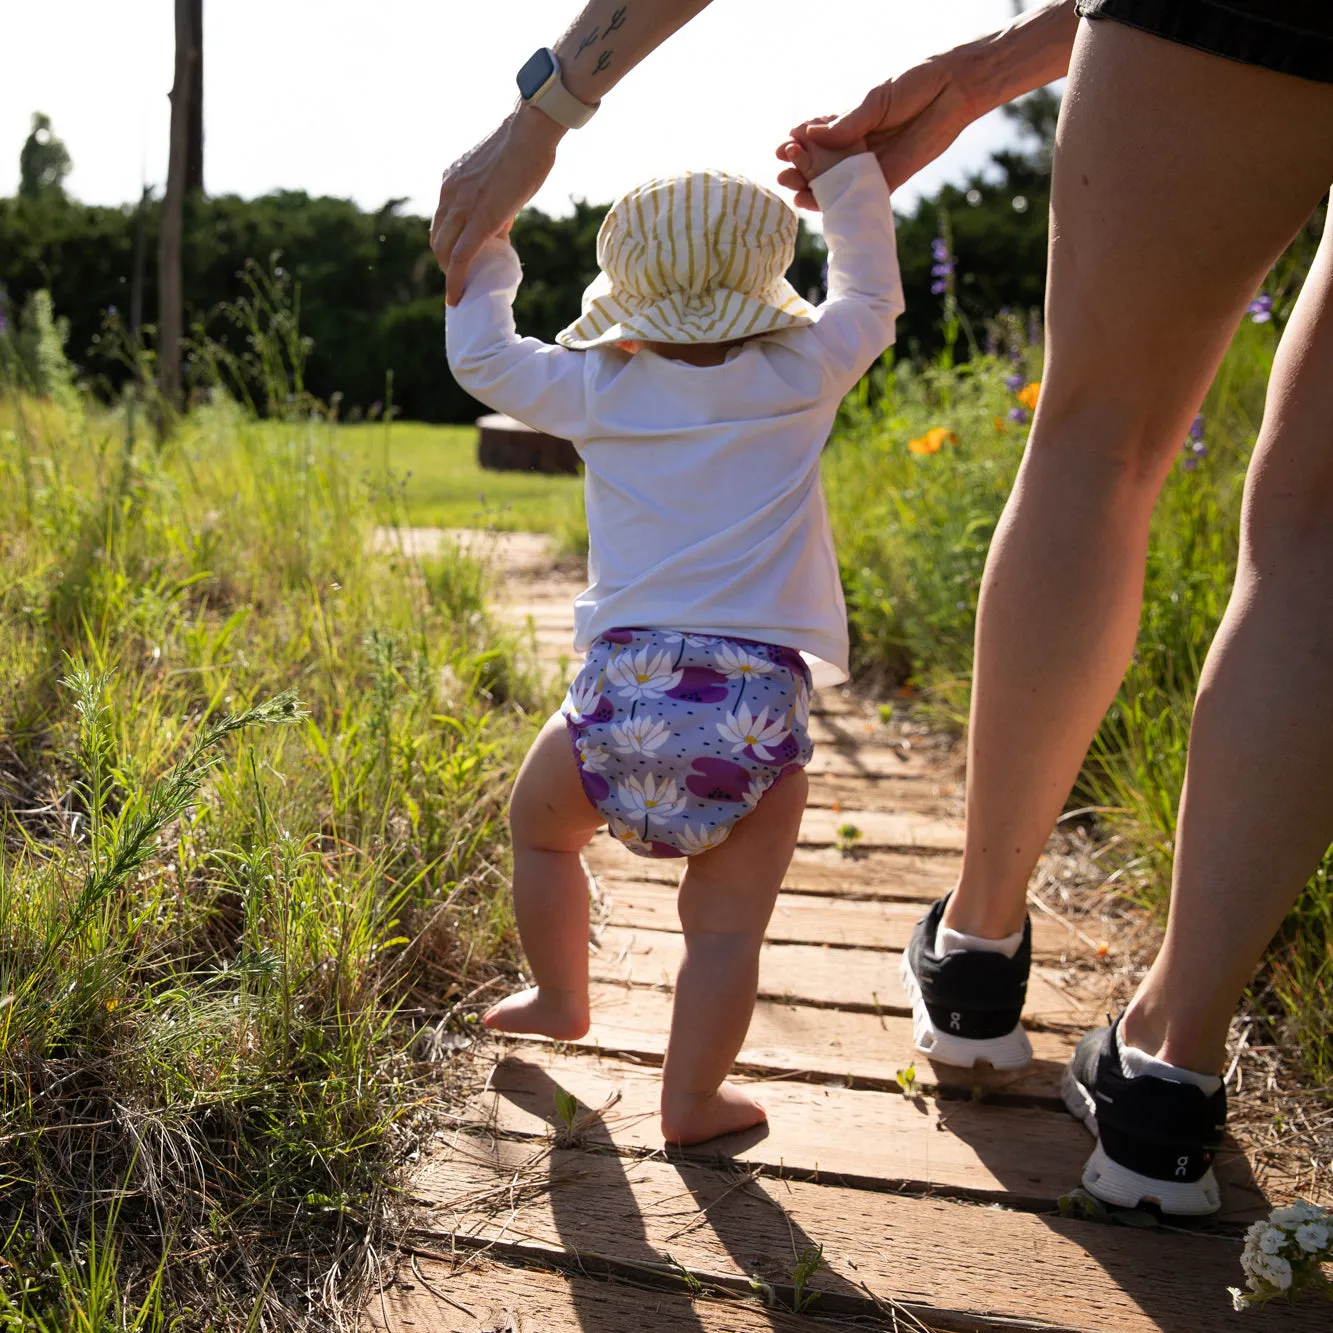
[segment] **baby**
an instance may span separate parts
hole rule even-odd
[[[663,1073],[660,1126],[667,1141],[689,1145],[763,1121],[762,1106],[725,1079],[746,1035],[756,996],[762,939],[797,839],[806,796],[811,688],[847,679],[847,620],[818,466],[840,399],[891,343],[903,307],[888,189],[873,155],[829,153],[804,145],[801,164],[822,210],[828,251],[828,299],[814,308],[785,281],[798,233],[795,214],[775,193],[744,179],[711,171],[649,182],[614,204],[597,237],[600,274],[584,295],[582,315],[550,344],[516,337],[511,310],[522,269],[508,241],[492,239],[472,267],[465,296],[447,315],[448,360],[455,378],[473,397],[542,431],[572,440],[585,466],[590,585],[575,602],[575,649],[587,655],[558,713],[545,724],[520,768],[510,804],[515,915],[535,985],[496,1004],[484,1017],[491,1029],[573,1040],[588,1031],[588,886],[578,853],[604,824],[637,855],[688,858],[677,898],[684,946]]]

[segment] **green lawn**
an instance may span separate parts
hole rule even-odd
[[[387,484],[397,490],[398,518],[408,524],[546,531],[565,539],[582,529],[582,479],[531,473],[484,471],[477,465],[475,427],[397,422],[389,424],[341,425],[338,436],[353,467],[364,468],[376,490]]]

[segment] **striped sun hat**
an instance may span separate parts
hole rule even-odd
[[[783,276],[794,257],[798,223],[794,211],[775,193],[742,177],[709,170],[644,183],[617,202],[607,215],[598,234],[597,253],[601,273],[584,293],[581,316],[556,336],[559,343],[578,350],[629,339],[673,343],[712,343],[812,323],[814,311]]]

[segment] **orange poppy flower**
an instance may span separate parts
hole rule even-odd
[[[956,434],[941,427],[936,427],[927,431],[924,436],[908,442],[908,447],[911,452],[922,455],[937,453],[944,443],[958,443]]]
[[[1018,400],[1022,405],[1030,410],[1036,410],[1040,389],[1040,382],[1031,382],[1016,394]]]
[[[997,416],[993,416],[993,427],[1000,433],[1005,433],[1007,430],[1007,425],[1003,417]]]

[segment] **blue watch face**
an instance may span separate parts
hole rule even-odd
[[[549,79],[556,69],[556,62],[551,52],[544,48],[539,50],[522,66],[517,75],[517,83],[521,96],[526,100],[535,95]]]

